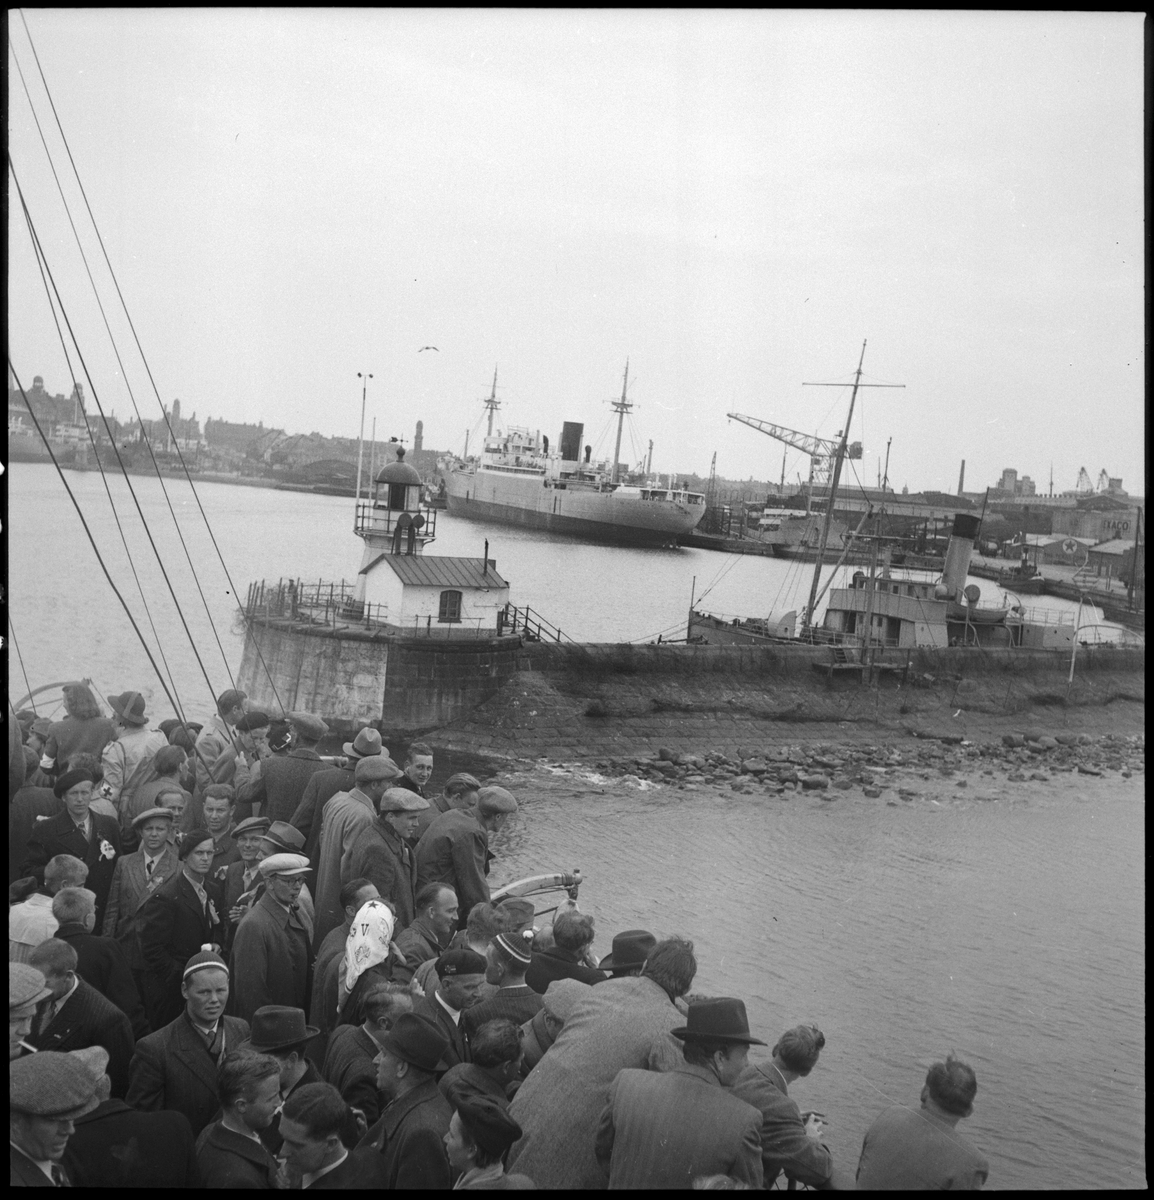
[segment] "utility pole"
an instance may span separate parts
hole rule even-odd
[[[651,438],[648,443],[648,454],[646,466],[646,476],[648,477],[651,471],[653,446],[654,444]]]
[[[358,371],[357,376],[362,379],[362,403],[359,438],[358,453],[356,499],[356,503],[359,507],[361,492],[361,483],[363,460],[363,440],[367,386],[367,380],[373,378],[372,373],[364,374]]]
[[[622,393],[620,399],[612,401],[614,410],[618,415],[618,423],[611,480],[614,485],[618,482],[619,472],[619,458],[624,416],[633,406],[627,399],[627,391],[629,363],[627,358],[625,367]]]
[[[497,366],[495,366],[494,374],[490,396],[484,401],[484,405],[488,412],[487,436],[491,438],[493,430],[493,422],[494,414],[500,407],[500,403],[496,398],[495,391],[497,383]],[[466,454],[467,452],[467,438],[466,440]]]

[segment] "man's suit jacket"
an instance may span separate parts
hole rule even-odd
[[[113,818],[90,812],[90,835],[87,839],[66,810],[57,816],[36,823],[29,840],[22,874],[35,876],[39,884],[43,884],[44,868],[50,859],[59,854],[70,854],[82,860],[90,869],[84,886],[96,894],[96,924],[100,928],[121,844],[118,822]]]
[[[94,1188],[200,1188],[192,1132],[187,1117],[175,1111],[145,1113],[134,1111],[124,1101],[109,1099],[93,1111],[77,1120],[62,1161],[74,1186]]]
[[[704,1175],[728,1175],[759,1190],[763,1179],[760,1136],[761,1112],[733,1096],[708,1069],[685,1062],[676,1070],[660,1073],[630,1068],[620,1072],[610,1087],[608,1101],[597,1130],[594,1148],[598,1160],[608,1171],[609,1189],[689,1189],[694,1179]]]
[[[458,898],[460,918],[463,923],[471,907],[490,900],[490,890],[486,878],[488,871],[488,835],[474,809],[451,809],[434,819],[422,836],[416,850],[416,890],[431,882],[442,882],[453,888]]]
[[[444,946],[439,941],[436,933],[428,923],[425,917],[419,916],[394,939],[394,945],[404,956],[404,962],[393,964],[393,980],[399,983],[409,983],[418,966],[429,959],[437,959],[448,948],[447,941]]]
[[[204,1038],[183,1013],[176,1020],[140,1041],[132,1058],[127,1103],[140,1111],[176,1110],[187,1117],[195,1137],[214,1119],[220,1108],[217,1092],[218,1063],[211,1055]],[[224,1015],[224,1054],[236,1049],[249,1037],[249,1024],[238,1018]]]
[[[100,1045],[109,1052],[108,1072],[114,1097],[123,1097],[128,1087],[128,1072],[135,1042],[130,1021],[122,1011],[82,979],[78,979],[77,988],[55,1014],[46,1028],[39,1028],[41,1015],[46,1012],[50,999],[42,1001],[32,1032],[27,1040],[38,1049],[64,1052]]]
[[[386,1178],[385,1187],[392,1190],[417,1189],[449,1189],[451,1181],[451,1172],[443,1140],[454,1112],[434,1082],[429,1080],[388,1105],[375,1125],[370,1128],[358,1147],[372,1148],[381,1154]]]
[[[362,1026],[343,1025],[337,1027],[330,1036],[321,1073],[326,1081],[338,1089],[346,1103],[361,1110],[365,1114],[367,1125],[372,1126],[380,1116],[380,1096],[376,1088],[377,1071],[373,1061],[382,1048],[364,1031]]]
[[[329,769],[330,764],[323,761],[315,750],[304,747],[296,747],[283,757],[275,756],[262,760],[260,780],[252,790],[250,808],[260,805],[260,815],[268,817],[272,821],[290,822],[300,802],[309,779],[317,772]],[[244,805],[238,804],[236,814],[238,821],[251,813],[242,813]]]
[[[452,1018],[434,996],[416,998],[413,1002],[412,1011],[433,1023],[449,1041],[449,1045],[441,1058],[449,1067],[472,1060],[464,1028],[463,1015],[461,1020],[454,1022]]]
[[[218,1121],[205,1129],[197,1141],[197,1161],[203,1187],[207,1189],[271,1189],[276,1169],[275,1159],[261,1143],[227,1129]]]
[[[33,1161],[13,1146],[10,1149],[10,1187],[49,1187],[56,1186]],[[66,1182],[63,1186],[70,1186],[71,1182],[67,1177],[67,1169],[62,1169]]]
[[[137,985],[120,944],[113,938],[95,936],[79,923],[67,923],[58,927],[54,937],[71,945],[77,951],[78,961],[76,973],[129,1017],[135,1038],[147,1035],[150,1030]]]
[[[338,1167],[317,1179],[308,1190],[359,1190],[382,1189],[387,1186],[383,1160],[380,1154],[367,1149],[351,1150],[348,1156]]]
[[[124,951],[130,967],[138,971],[143,970],[145,965],[138,939],[138,920],[140,907],[161,886],[180,872],[181,866],[174,849],[167,844],[150,878],[147,873],[144,852],[138,850],[117,859],[103,919],[102,932],[104,936],[116,938]]]
[[[507,1019],[519,1026],[531,1019],[544,1005],[543,998],[526,986],[517,985],[512,987],[502,987],[494,995],[463,1011],[461,1023],[467,1036],[471,1038],[481,1025],[495,1019]]]
[[[188,960],[205,944],[219,943],[222,934],[219,919],[221,900],[216,884],[207,878],[203,885],[210,902],[202,909],[200,900],[182,869],[158,888],[140,907],[138,915],[139,942],[145,966],[145,1001],[153,1028],[158,1029],[172,1021],[184,1007],[181,989],[184,968]]]
[[[393,905],[396,915],[395,932],[399,932],[409,925],[415,917],[414,866],[413,853],[381,816],[377,816],[371,823],[360,830],[351,848],[347,867],[342,869],[342,877],[347,869],[349,878],[364,877],[377,887],[380,897]]]
[[[266,892],[240,922],[234,936],[231,959],[232,987],[235,1013],[250,1022],[257,1009],[267,1005],[284,1005],[305,1010],[309,1002],[309,972],[312,960],[308,935],[298,915],[290,913]]]

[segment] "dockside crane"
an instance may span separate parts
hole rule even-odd
[[[810,460],[809,483],[821,485],[829,483],[840,440],[823,439],[813,435],[809,435],[769,422],[737,413],[727,413],[728,418],[745,424],[808,455]],[[860,441],[848,444],[845,456],[850,459],[862,459],[862,445]]]

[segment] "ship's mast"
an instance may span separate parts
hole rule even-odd
[[[632,409],[633,405],[627,399],[627,391],[629,363],[627,358],[624,372],[623,389],[620,399],[613,401],[613,409],[618,415],[618,423],[611,481],[614,485],[618,482],[619,466],[619,457],[622,435],[624,415]]]
[[[496,399],[497,369],[496,365],[494,374],[491,392],[490,396],[484,400],[484,405],[488,412],[487,436],[491,437],[493,430],[493,422],[494,414],[500,407],[500,402]]]

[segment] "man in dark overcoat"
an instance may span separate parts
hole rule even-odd
[[[416,813],[428,807],[428,802],[409,790],[391,787],[379,799],[378,816],[358,833],[349,853],[348,878],[363,877],[376,885],[380,898],[392,904],[396,917],[395,933],[401,931],[415,918],[415,867],[413,853],[406,841],[415,826]]]
[[[143,977],[146,1007],[153,1030],[159,1030],[179,1015],[183,1007],[182,988],[183,971],[190,958],[206,944],[219,946],[221,936],[220,895],[215,883],[207,877],[213,855],[213,838],[207,830],[199,829],[186,834],[178,850],[182,870],[162,885],[141,907],[138,916],[139,939],[145,970]]]
[[[130,1021],[124,1013],[76,974],[77,953],[68,943],[52,938],[43,943],[34,950],[29,964],[44,975],[46,986],[53,994],[41,1000],[28,1042],[38,1050],[69,1051],[100,1045],[109,1053],[108,1071],[114,1094],[122,1098],[127,1090],[129,1065],[135,1041]]]
[[[138,1042],[131,1063],[127,1104],[140,1111],[155,1112],[171,1109],[185,1114],[195,1137],[212,1122],[220,1107],[217,1090],[219,1064],[227,1053],[238,1048],[250,1035],[247,1021],[223,1014],[229,995],[228,967],[219,955],[207,950],[192,956],[182,974],[184,1009],[175,1020]]]
[[[472,1060],[462,1021],[462,1014],[479,1001],[485,983],[486,959],[467,947],[445,951],[436,961],[436,972],[439,982],[432,996],[417,998],[413,1004],[413,1011],[439,1028],[449,1042],[442,1058],[448,1067]]]
[[[271,821],[290,822],[298,807],[309,779],[319,771],[327,770],[329,766],[316,752],[316,745],[328,731],[327,725],[320,718],[308,713],[295,712],[287,715],[293,737],[293,747],[285,757],[273,756],[262,761],[260,779],[251,790],[248,801],[238,804],[236,814],[239,820],[249,816],[259,804],[259,815],[270,817]]]
[[[85,884],[96,894],[97,924],[101,922],[121,844],[118,822],[113,818],[92,812],[94,777],[88,770],[70,770],[58,777],[53,789],[55,794],[64,801],[65,811],[56,816],[36,823],[28,843],[22,874],[34,876],[42,885],[45,864],[57,854],[71,854],[86,864],[90,870]]]
[[[382,1040],[382,1052],[378,1061],[378,1089],[388,1102],[378,1121],[370,1128],[358,1147],[372,1147],[383,1156],[387,1189],[449,1189],[451,1172],[444,1143],[453,1112],[436,1085],[436,1072],[442,1068],[442,1058],[448,1042],[440,1031],[423,1019],[411,1013],[400,1016],[393,1028]]]
[[[304,1011],[309,1001],[309,974],[312,958],[309,935],[295,906],[309,868],[308,860],[303,855],[277,854],[263,859],[259,867],[266,891],[237,926],[231,957],[235,997],[234,1012],[251,1023],[256,1010],[269,1005],[283,1006]]]
[[[418,890],[415,899],[415,918],[394,940],[394,948],[405,960],[394,965],[392,979],[399,983],[408,983],[421,963],[437,958],[448,948],[457,925],[458,904],[456,895],[448,884],[432,883]]]

